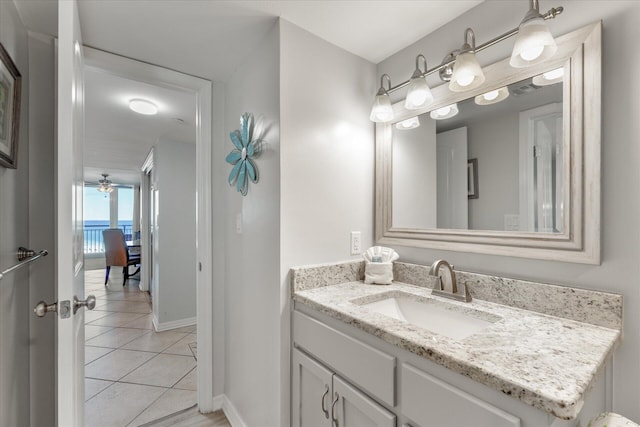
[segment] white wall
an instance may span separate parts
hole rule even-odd
[[[43,299],[50,303],[55,300],[55,287],[54,276],[56,249],[55,245],[54,204],[54,175],[55,105],[54,41],[52,37],[29,32],[29,91],[34,102],[29,103],[29,246],[35,250],[47,249],[51,253],[30,268],[30,299],[26,311]],[[55,418],[56,402],[52,397],[55,393],[55,317],[51,315],[41,319],[29,313],[30,339],[30,386],[31,426],[46,426]]]
[[[639,366],[640,352],[640,233],[637,228],[640,215],[640,194],[636,188],[640,180],[640,169],[636,166],[640,155],[640,121],[633,118],[640,117],[640,57],[637,53],[637,41],[640,37],[640,1],[565,1],[563,14],[548,23],[553,33],[559,35],[601,19],[603,23],[603,79],[602,102],[603,121],[602,186],[602,265],[593,266],[505,257],[398,247],[401,258],[406,261],[427,264],[438,258],[445,257],[460,269],[621,293],[624,297],[624,339],[614,357],[614,410],[636,420],[640,420],[640,371]],[[379,64],[378,73],[389,73],[395,82],[409,77],[416,54],[423,52],[430,64],[437,64],[447,51],[458,47],[465,28],[472,24],[479,44],[517,25],[526,11],[526,4],[521,1],[486,1],[413,45]],[[505,42],[479,54],[481,65],[507,57],[513,44]],[[542,10],[557,5],[543,2]]]
[[[393,129],[392,184],[393,199],[392,204],[393,208],[392,215],[394,227],[411,228],[437,228],[437,183],[436,122],[427,115],[422,115],[419,128],[403,130]]]
[[[154,276],[153,305],[154,322],[162,329],[170,322],[191,321],[195,322],[196,312],[196,185],[195,167],[196,161],[195,144],[187,144],[161,139],[154,147],[153,181],[158,193],[159,210],[157,214],[158,221],[156,233],[154,237],[154,267],[158,274]]]
[[[18,246],[29,246],[29,212],[28,208],[29,196],[29,62],[27,32],[12,1],[0,1],[0,41],[16,65],[22,76],[22,96],[19,134],[18,169],[8,169],[0,166],[0,271],[17,263],[15,254]],[[0,425],[5,426],[29,425],[29,356],[30,352],[29,331],[31,312],[29,293],[29,269],[23,269],[7,275],[0,283]]]
[[[228,134],[239,127],[239,118],[245,112],[253,113],[256,120],[256,133],[263,141],[263,152],[256,161],[259,172],[259,183],[251,183],[246,198],[227,184],[224,195],[226,205],[225,290],[224,295],[225,325],[225,393],[248,426],[278,426],[280,397],[278,392],[279,342],[278,332],[279,328],[280,204],[280,113],[279,90],[279,28],[276,24],[260,44],[227,82],[225,101],[225,128],[223,144],[225,155],[234,148]],[[213,167],[218,180],[225,182],[232,167],[219,157]],[[243,226],[242,234],[236,234],[236,216],[241,215]],[[219,200],[214,200],[214,211],[219,212]]]
[[[290,296],[288,272],[294,266],[361,258],[350,254],[350,231],[362,231],[362,248],[371,246],[373,237],[374,175],[374,126],[368,119],[376,87],[375,65],[343,50],[281,19],[280,91],[281,107],[281,250],[280,314],[282,324],[281,339],[281,387],[279,391],[282,407],[282,421],[273,425],[288,425],[290,387],[289,344]]]

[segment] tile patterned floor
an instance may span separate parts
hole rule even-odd
[[[147,294],[139,290],[138,281],[130,279],[126,286],[122,287],[122,277],[113,273],[108,286],[104,287],[104,270],[85,271],[85,283],[86,295],[93,294],[97,299],[96,309],[85,312],[85,426],[90,427],[127,427],[139,426],[190,407],[196,403],[196,326],[192,326],[158,333],[153,330],[150,305]]]

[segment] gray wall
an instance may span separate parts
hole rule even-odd
[[[55,249],[54,175],[55,109],[54,41],[52,37],[29,32],[29,53],[30,69],[29,90],[34,101],[29,106],[29,246],[37,250],[49,249],[50,255],[42,259],[30,268],[30,301],[28,307],[34,307],[41,299],[50,303],[55,300],[55,288],[54,275],[56,248]],[[55,416],[55,371],[55,317],[50,315],[43,319],[38,318],[30,314],[30,375],[31,425],[38,427],[52,424]]]
[[[280,312],[282,327],[280,334],[281,356],[280,388],[269,389],[280,396],[282,411],[280,421],[269,425],[289,426],[290,368],[289,361],[290,349],[289,345],[290,295],[289,269],[294,266],[341,261],[347,259],[362,259],[360,255],[350,256],[350,231],[362,231],[362,249],[371,246],[373,236],[374,126],[368,119],[376,85],[375,65],[357,56],[343,50],[286,21],[281,20],[281,59],[280,88],[281,110],[281,257]]]
[[[640,169],[637,165],[640,154],[640,120],[640,81],[637,77],[640,66],[640,58],[637,54],[637,41],[640,37],[640,1],[563,1],[564,13],[549,24],[553,34],[560,35],[595,21],[603,20],[603,79],[602,102],[603,121],[602,154],[602,263],[598,266],[583,265],[495,256],[428,250],[404,247],[396,248],[405,261],[427,264],[440,257],[446,258],[460,269],[620,293],[624,296],[624,339],[614,356],[614,410],[636,420],[640,420],[640,406],[637,401],[640,394],[640,233],[637,228],[640,215],[640,193],[636,188],[640,180]],[[409,77],[417,53],[424,53],[431,64],[438,63],[447,51],[458,47],[465,28],[473,25],[479,44],[517,25],[526,11],[526,4],[521,1],[486,1],[418,42],[379,64],[378,74],[389,73],[394,81]],[[479,61],[484,65],[508,56],[512,44],[505,42],[479,54]],[[557,5],[543,2],[543,9]]]
[[[0,1],[0,41],[11,57],[22,75],[22,96],[19,135],[18,170],[0,167],[0,271],[16,263],[16,247],[29,245],[29,90],[29,74],[28,35],[13,2]],[[29,325],[31,319],[29,288],[29,269],[22,269],[6,276],[0,283],[0,426],[20,426],[29,425],[29,356],[30,352]]]
[[[393,129],[392,156],[392,181],[393,189],[392,212],[393,226],[404,228],[437,228],[437,222],[437,183],[436,122],[427,115],[422,115],[420,119],[420,126],[414,129],[406,130]]]
[[[154,147],[154,158],[153,175],[154,185],[158,192],[159,206],[157,231],[154,237],[154,267],[158,273],[154,276],[153,303],[154,322],[163,330],[169,322],[195,321],[196,313],[196,176],[196,149],[195,144],[180,143],[168,140],[161,140]]]
[[[243,65],[239,66],[227,83],[225,101],[225,128],[223,145],[226,156],[234,147],[228,134],[239,127],[240,116],[246,112],[253,113],[256,121],[255,133],[263,140],[263,152],[256,161],[259,173],[259,183],[250,185],[247,196],[243,197],[235,188],[227,185],[224,194],[226,206],[225,288],[224,303],[226,332],[225,341],[225,393],[248,426],[265,425],[266,419],[278,426],[280,397],[277,392],[279,356],[278,350],[280,238],[280,162],[279,27],[277,23]],[[217,178],[226,181],[231,166],[220,157],[213,167]],[[243,226],[242,234],[236,234],[236,216],[241,215]],[[219,213],[218,200],[214,200],[214,211]]]
[[[482,230],[504,230],[504,214],[519,214],[519,116],[517,111],[502,115],[488,122],[477,122],[469,123],[467,127],[468,135],[468,159],[478,158],[478,199],[468,199],[469,213],[469,229]]]

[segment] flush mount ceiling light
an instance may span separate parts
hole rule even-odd
[[[540,75],[533,77],[532,82],[534,84],[537,86],[546,86],[562,82],[564,78],[564,68],[562,67],[544,73]]]
[[[407,94],[405,101],[405,109],[414,110],[426,106],[433,102],[434,97],[426,81],[425,75],[427,68],[426,58],[420,53],[416,58],[416,68],[409,82]],[[421,71],[419,65],[421,59],[423,61],[425,72]]]
[[[141,99],[132,99],[129,103],[129,108],[133,111],[139,114],[146,115],[154,115],[158,113],[158,107],[153,103],[147,100]]]
[[[496,89],[475,97],[475,103],[478,105],[489,105],[498,103],[506,99],[509,95],[509,91],[507,87],[501,87],[503,88]]]
[[[103,179],[99,180],[99,185],[97,189],[100,192],[105,193],[109,193],[113,192],[113,190],[112,181],[108,179],[109,174],[102,174],[103,178]]]
[[[539,13],[539,0],[530,0],[530,9],[526,14],[519,27],[510,61],[511,66],[517,68],[521,68],[540,63],[549,58],[557,51],[557,46],[547,26],[544,21],[545,17]]]
[[[374,104],[371,111],[370,120],[374,122],[387,122],[393,119],[393,111],[388,92],[384,87],[384,79],[386,78],[388,82],[388,88],[391,89],[391,82],[390,77],[386,74],[382,74],[380,81],[380,87],[374,100]]]
[[[464,43],[460,51],[456,56],[453,71],[449,85],[450,90],[456,92],[461,92],[477,88],[485,81],[485,77],[475,55],[475,34],[471,28],[467,28],[465,32]],[[471,43],[468,42],[470,38]]]
[[[446,55],[444,59],[438,66],[428,69],[424,59],[425,72],[420,70],[419,66],[420,54],[416,59],[416,69],[410,79],[391,88],[389,75],[384,74],[381,79],[381,86],[375,99],[370,119],[375,122],[387,122],[393,120],[393,110],[390,103],[389,94],[409,85],[409,88],[405,102],[405,109],[422,109],[430,103],[427,91],[426,77],[434,73],[438,72],[442,81],[450,82],[449,89],[456,92],[472,90],[480,86],[484,81],[484,75],[475,55],[479,52],[514,36],[518,35],[509,63],[514,67],[525,67],[539,63],[551,57],[558,48],[544,21],[555,18],[563,12],[563,7],[552,8],[544,14],[539,13],[539,0],[530,0],[530,9],[519,26],[480,45],[475,46],[475,36],[470,28],[465,31],[465,43],[461,50],[455,50]],[[385,90],[382,83],[385,75],[389,81],[389,87]],[[471,36],[471,44],[467,41]]]
[[[397,123],[396,123],[395,127],[400,130],[407,130],[416,128],[420,126],[419,118],[416,116]]]
[[[454,117],[460,112],[456,103],[450,105],[434,110],[430,112],[430,117],[435,120],[442,120]]]

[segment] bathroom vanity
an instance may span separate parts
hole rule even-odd
[[[361,426],[486,426],[497,427],[586,426],[589,419],[609,409],[611,393],[610,359],[621,335],[622,297],[613,294],[458,272],[458,282],[468,286],[473,299],[469,304],[431,295],[435,277],[428,276],[428,267],[402,263],[394,264],[395,283],[388,286],[365,285],[362,281],[364,262],[349,263],[292,269],[292,425]],[[402,318],[394,310],[400,306],[407,318]]]

